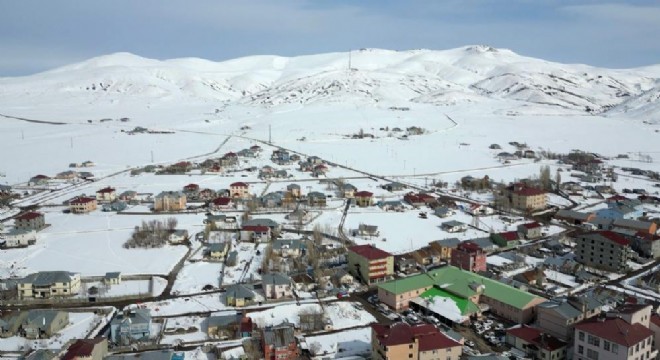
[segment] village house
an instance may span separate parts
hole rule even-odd
[[[441,260],[450,260],[453,249],[456,249],[461,242],[458,238],[449,238],[448,239],[438,240],[430,242],[430,246],[439,251],[439,255]]]
[[[7,248],[12,248],[25,247],[36,244],[37,238],[37,234],[35,230],[30,230],[12,229],[11,231],[5,234],[0,234],[0,246]]]
[[[266,326],[262,331],[261,341],[262,351],[265,360],[297,359],[299,355],[299,350],[294,333],[294,325],[288,322],[284,322],[274,326]]]
[[[636,251],[641,255],[648,258],[656,259],[660,258],[660,236],[653,234],[646,233],[638,230],[635,234],[632,240],[632,248]]]
[[[122,192],[118,197],[118,199],[122,201],[130,202],[136,199],[138,194],[137,193],[137,192],[132,190],[129,190]]]
[[[571,210],[559,209],[553,218],[563,221],[571,225],[580,225],[592,221],[596,217],[594,213],[584,213]]]
[[[102,282],[106,285],[116,285],[121,284],[122,278],[121,273],[119,272],[107,272],[104,277]]]
[[[414,207],[419,207],[427,205],[432,203],[436,201],[435,197],[425,193],[413,193],[411,192],[403,196],[405,197],[402,199],[407,203]]]
[[[179,191],[165,191],[160,193],[155,197],[154,206],[154,211],[159,212],[166,212],[181,211],[186,209],[187,203],[187,198],[185,194]]]
[[[243,149],[237,152],[237,156],[247,158],[255,158],[257,154],[252,150],[250,149]]]
[[[115,200],[116,198],[116,191],[114,188],[110,187],[106,187],[102,189],[101,189],[96,192],[96,200],[99,202],[111,202]]]
[[[233,208],[233,203],[231,198],[229,197],[218,197],[214,199],[209,203],[209,209],[217,211],[228,210],[232,208]]]
[[[441,229],[445,231],[450,233],[463,232],[467,230],[467,224],[465,224],[461,222],[453,220],[449,221],[448,221],[441,223]]]
[[[471,215],[475,216],[484,215],[491,215],[495,212],[493,208],[485,205],[479,204],[471,204],[470,206],[466,208],[466,212]]]
[[[29,339],[49,338],[55,335],[69,325],[69,313],[64,311],[52,310],[28,310],[30,311],[20,313],[18,319],[16,319],[20,324],[20,328],[19,332],[24,336]]]
[[[102,337],[91,339],[78,339],[68,348],[65,354],[62,358],[62,360],[103,360],[108,352],[108,342],[106,338]]]
[[[646,359],[656,359],[659,350],[653,348],[654,333],[646,326],[639,323],[632,324],[621,318],[595,318],[578,323],[575,327],[573,353],[573,359],[577,360],[598,359],[623,359],[627,360]]]
[[[389,325],[371,324],[371,359],[376,360],[401,359],[426,360],[430,359],[453,360],[459,360],[461,356],[463,345],[439,331],[435,326],[429,324],[415,325],[410,325],[404,322]]]
[[[71,212],[77,214],[88,213],[97,210],[97,201],[95,198],[80,196],[82,197],[77,197],[69,201],[69,208]]]
[[[182,161],[169,166],[168,165],[167,172],[172,173],[186,173],[192,170],[193,166],[194,165],[190,162],[186,161]]]
[[[264,243],[269,241],[271,237],[271,230],[268,226],[252,225],[242,225],[240,232],[240,241],[260,243]]]
[[[62,172],[61,172],[56,175],[55,177],[56,179],[65,180],[72,180],[78,177],[78,173],[75,171],[70,170]]]
[[[353,236],[370,237],[375,237],[379,236],[378,226],[374,225],[363,224],[359,224],[358,229],[353,230]]]
[[[301,197],[302,195],[301,189],[300,185],[296,184],[288,184],[286,188],[288,194],[289,192],[290,196],[297,199]]]
[[[563,360],[567,358],[566,353],[567,347],[567,343],[558,339],[551,335],[543,333],[541,330],[524,325],[512,328],[506,330],[506,343],[512,347],[521,351],[531,358],[536,359]]]
[[[206,254],[212,259],[223,259],[227,254],[231,247],[229,242],[219,242],[217,243],[209,243],[207,249]]]
[[[253,218],[255,219],[250,219],[243,222],[242,226],[266,226],[270,228],[272,232],[274,232],[278,233],[282,230],[282,226],[278,223],[268,218]]]
[[[49,181],[51,178],[45,175],[37,175],[30,178],[27,184],[29,186],[41,186],[46,185],[50,182]]]
[[[80,275],[76,273],[72,273],[63,271],[45,271],[34,273],[17,280],[18,299],[27,299],[31,298],[42,299],[47,299],[53,297],[65,297],[77,295],[79,292],[81,284]]]
[[[207,320],[207,335],[211,338],[227,340],[248,338],[252,336],[253,325],[251,317],[244,317],[239,314],[231,314],[229,315],[221,315],[209,316]]]
[[[190,183],[192,184],[185,185],[183,188],[183,192],[187,194],[188,195],[192,194],[196,194],[200,189],[199,185],[198,184]]]
[[[520,236],[518,232],[514,231],[506,231],[508,232],[494,233],[491,234],[491,240],[497,245],[504,248],[508,247],[512,247],[520,244]]]
[[[303,209],[296,209],[286,215],[285,214],[285,218],[291,222],[298,224],[304,224],[311,220],[312,218],[312,214],[307,211]]]
[[[231,184],[230,185],[230,197],[233,198],[237,198],[246,199],[250,198],[251,195],[249,191],[249,186],[247,183],[241,182],[235,182]]]
[[[183,243],[188,240],[189,236],[188,230],[182,229],[175,229],[170,232],[170,233],[168,237],[168,242],[171,244],[179,244]]]
[[[267,208],[278,208],[282,206],[284,201],[284,192],[271,192],[262,196],[259,200],[262,207]]]
[[[219,215],[208,215],[204,221],[204,223],[212,229],[234,229],[238,228],[238,219],[234,216],[229,216],[223,214]]]
[[[373,193],[366,191],[359,191],[354,193],[354,200],[356,205],[360,207],[368,207],[372,205],[373,203]]]
[[[145,341],[151,337],[151,332],[152,318],[149,309],[131,309],[117,315],[110,323],[110,336],[109,338],[112,343],[124,346],[132,344],[139,341]]]
[[[228,286],[224,295],[226,305],[228,306],[241,307],[248,306],[254,303],[256,298],[256,293],[255,295],[254,290],[250,285],[244,284],[233,284]]]
[[[291,278],[281,273],[271,273],[262,275],[262,286],[266,299],[275,299],[288,298],[293,297],[293,288]]]
[[[312,171],[312,176],[317,177],[325,176],[329,169],[325,164],[321,164],[314,166],[314,167]]]
[[[124,201],[118,200],[116,200],[109,203],[104,203],[101,210],[105,212],[117,212],[124,211],[128,206],[128,204]]]
[[[466,241],[457,245],[457,247],[451,251],[450,264],[464,270],[475,272],[485,271],[487,270],[486,261],[487,256],[483,250],[476,244],[470,241]]]
[[[22,214],[18,216],[14,219],[14,228],[18,230],[31,231],[29,230],[39,231],[46,227],[45,218],[44,214],[36,212],[31,211]]]
[[[338,287],[345,286],[349,286],[353,284],[354,282],[354,278],[350,273],[345,270],[341,268],[334,272],[331,278],[332,282]]]
[[[372,245],[356,245],[348,248],[347,258],[349,271],[355,278],[368,285],[385,281],[391,279],[394,273],[394,260],[393,255]]]
[[[217,161],[219,162],[220,166],[225,167],[229,167],[238,165],[239,161],[238,156],[235,152],[229,152],[225,154]]]
[[[339,186],[339,190],[341,197],[349,199],[352,199],[357,189],[356,187],[349,183],[344,183],[346,184],[342,184]]]
[[[382,186],[382,188],[388,191],[392,192],[405,190],[406,188],[406,186],[405,185],[398,182],[392,182]]]
[[[310,192],[307,196],[308,204],[309,206],[314,207],[325,207],[327,202],[326,195],[320,192]]]
[[[385,211],[390,211],[403,212],[405,209],[405,205],[399,200],[388,200],[386,201],[379,201],[376,205]]]
[[[306,245],[304,240],[298,239],[277,239],[272,242],[271,248],[274,254],[285,258],[290,257],[294,257],[296,258],[302,256],[306,251]]]
[[[540,238],[542,235],[542,225],[537,222],[532,222],[530,223],[526,223],[518,225],[517,229],[518,233],[522,234],[526,238],[524,239],[532,240]]]
[[[434,248],[430,246],[426,246],[416,250],[412,254],[413,258],[421,265],[428,266],[439,265],[442,261],[439,251]]]

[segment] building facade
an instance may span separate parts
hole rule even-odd
[[[187,198],[185,194],[181,192],[177,191],[169,191],[165,192],[162,192],[155,197],[154,206],[154,211],[180,211],[186,209],[187,202]]]
[[[45,218],[42,213],[34,212],[27,212],[16,217],[14,221],[14,225],[15,229],[22,230],[33,230],[38,231],[42,229],[46,226],[45,222]]]
[[[98,204],[96,198],[84,197],[79,197],[70,201],[69,204],[70,211],[77,214],[88,213],[96,210]]]
[[[377,248],[371,245],[357,245],[348,248],[348,270],[355,278],[368,285],[385,281],[391,279],[394,273],[394,259],[393,255]]]
[[[655,359],[658,351],[653,349],[652,343],[654,335],[652,331],[639,323],[631,324],[620,318],[594,318],[575,325],[573,355],[573,360],[640,360]]]
[[[469,241],[465,241],[457,245],[457,247],[452,250],[451,255],[450,264],[464,270],[475,272],[483,271],[487,271],[486,260],[487,256],[478,245]]]
[[[427,324],[412,326],[403,322],[390,325],[386,325],[376,324],[372,325],[372,360],[404,359],[423,360],[458,360],[462,353],[462,344],[448,337],[439,331],[435,326]]]
[[[575,260],[585,265],[603,270],[617,272],[625,272],[628,268],[627,264],[631,257],[631,241],[621,235],[611,231],[597,231],[578,236],[576,239]]]
[[[547,204],[547,199],[545,191],[539,189],[527,187],[523,187],[523,188],[515,190],[511,193],[511,204],[513,208],[521,210],[526,211],[538,210],[546,208]]]
[[[18,299],[26,299],[30,298],[41,299],[46,299],[54,297],[65,297],[77,295],[81,286],[80,274],[61,271],[46,271],[29,275],[24,278],[17,281]]]

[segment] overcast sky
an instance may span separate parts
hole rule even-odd
[[[124,51],[151,58],[199,57],[217,61],[251,55],[271,54],[289,56],[363,48],[410,49],[447,49],[466,45],[481,44],[510,49],[520,54],[559,62],[588,64],[605,67],[624,68],[660,63],[660,1],[576,0],[255,0],[103,0],[61,0],[0,0],[0,76],[26,75],[100,55]]]

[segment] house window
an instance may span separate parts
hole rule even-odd
[[[609,342],[605,340],[604,339],[603,345],[605,350],[610,351],[610,342]]]
[[[617,354],[618,354],[618,344],[611,344],[611,349],[612,353]]]
[[[584,349],[582,345],[579,345],[578,348],[578,352],[579,354],[583,354],[583,349]]]
[[[409,349],[412,349],[413,348],[413,344],[410,344],[409,347]]]
[[[598,351],[593,350],[591,349],[587,349],[587,358],[594,360],[598,360],[598,355],[599,355]]]
[[[409,358],[413,358],[413,354],[411,352],[409,355]]]
[[[584,341],[584,332],[579,331],[581,332],[578,333],[578,337],[580,341]]]

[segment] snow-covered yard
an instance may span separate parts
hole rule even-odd
[[[363,309],[358,303],[350,302],[332,302],[325,305],[324,315],[332,322],[332,329],[342,329],[369,324],[377,321],[374,317]],[[258,327],[277,325],[285,320],[298,326],[299,322],[299,314],[307,312],[321,312],[321,306],[313,303],[300,305],[294,304],[279,305],[273,308],[257,312],[251,312],[250,316]]]
[[[362,327],[364,328],[353,329],[325,335],[307,336],[305,337],[307,345],[312,353],[314,359],[327,359],[342,358],[350,356],[367,355],[371,352],[371,327]]]
[[[181,270],[178,275],[172,290],[178,294],[185,294],[202,292],[204,287],[211,286],[214,290],[219,287],[220,276],[223,268],[223,264],[214,262],[200,262],[186,263]]]

